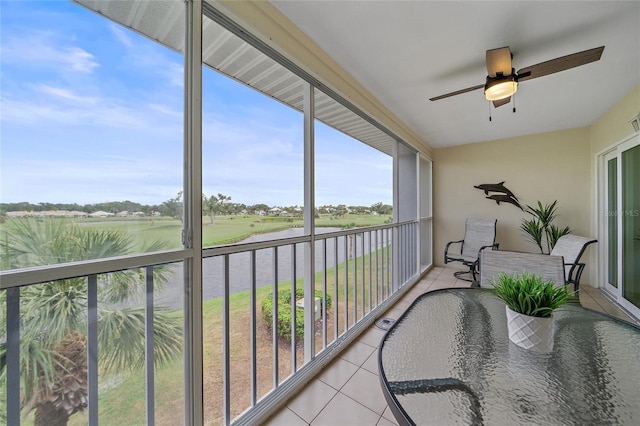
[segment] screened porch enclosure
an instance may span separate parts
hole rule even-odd
[[[169,246],[142,245],[115,254],[104,250],[89,250],[75,258],[18,252],[13,241],[5,243],[0,281],[0,309],[5,361],[0,396],[3,401],[0,419],[8,424],[256,424],[266,419],[408,290],[432,264],[431,160],[370,115],[222,12],[216,3],[172,1],[78,1],[69,6],[89,12],[92,25],[107,27],[123,46],[152,46],[183,62],[177,79],[175,62],[167,64],[185,99],[167,114],[183,122],[182,134],[171,132],[173,163],[165,169],[179,184],[179,195],[171,200],[180,210],[180,231],[172,227]],[[270,231],[253,240],[211,243],[203,228],[224,225],[238,219],[209,216],[204,196],[223,184],[224,174],[243,174],[250,155],[262,159],[261,177],[248,182],[256,187],[259,178],[292,197],[300,212],[300,218],[267,214],[262,223],[284,223],[287,232]],[[319,214],[323,204],[351,205],[335,200],[354,199],[364,192],[392,205],[392,212],[372,225],[350,212],[353,222],[342,225],[340,213]],[[215,108],[227,97],[252,100],[242,120],[233,121]],[[9,219],[22,226],[0,228],[4,235],[49,223],[43,219]],[[46,312],[59,312],[65,302],[71,321],[61,330]],[[146,135],[140,132],[133,139],[153,155],[155,133]],[[96,238],[82,223],[63,222],[78,235]],[[244,156],[226,156],[233,144],[246,145]],[[124,223],[119,231],[135,239],[142,232]],[[132,60],[144,60],[145,53],[157,60],[150,47],[133,53]],[[162,103],[130,106],[167,112]],[[266,126],[255,111],[278,116]],[[335,157],[348,158],[349,168],[335,168]],[[48,360],[49,370],[33,360],[40,352]],[[374,177],[361,178],[370,167],[380,171]],[[285,157],[287,167],[275,166],[275,157]],[[143,35],[145,44],[132,44],[133,36]]]

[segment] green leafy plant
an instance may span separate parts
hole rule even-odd
[[[520,227],[531,242],[537,245],[541,253],[548,254],[552,251],[558,239],[562,236],[571,233],[570,227],[559,228],[551,222],[556,218],[557,200],[549,204],[543,205],[539,200],[536,207],[527,205],[525,211],[533,217],[530,219],[523,219]],[[546,246],[546,253],[544,249]]]
[[[549,280],[544,280],[542,277],[524,272],[521,274],[509,274],[499,273],[497,279],[492,281],[496,295],[507,304],[510,309],[514,311],[525,315],[537,317],[549,317],[553,311],[566,302],[571,296],[563,286],[555,286],[553,281]]]
[[[277,331],[278,335],[288,341],[291,341],[291,290],[289,289],[278,290],[278,308]],[[270,327],[272,323],[273,304],[272,299],[273,293],[269,291],[261,301],[262,315],[263,321]],[[304,316],[302,308],[296,307],[296,336],[301,339],[304,335]],[[304,288],[296,288],[296,300],[304,297]],[[328,293],[326,296],[327,312],[332,305],[332,298]],[[322,298],[322,292],[319,290],[315,290],[315,297]]]

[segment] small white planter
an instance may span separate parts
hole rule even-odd
[[[554,326],[553,315],[545,318],[529,316],[512,311],[507,305],[506,308],[507,323],[510,340],[519,346],[531,350],[542,353],[547,353],[553,351],[554,335]]]

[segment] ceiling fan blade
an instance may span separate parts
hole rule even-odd
[[[482,88],[484,88],[484,83],[483,85],[479,85],[463,89],[453,92],[445,94],[432,98],[430,98],[430,101],[434,101],[442,99],[461,94],[476,90]]]
[[[503,99],[497,100],[492,102],[495,108],[497,108],[503,105],[505,105],[509,103],[511,99],[511,97],[508,97]]]
[[[508,46],[486,51],[486,64],[489,77],[496,77],[499,73],[506,77],[512,74],[512,60],[510,48]]]
[[[560,57],[534,65],[520,69],[517,73],[519,82],[548,75],[597,61],[601,58],[605,46],[601,46],[596,48],[591,49]]]

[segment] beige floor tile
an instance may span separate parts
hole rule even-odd
[[[405,309],[402,309],[397,307],[393,307],[393,308],[385,313],[383,317],[387,317],[392,318],[397,320],[405,311]]]
[[[430,291],[438,290],[441,289],[454,288],[455,283],[453,282],[447,282],[437,281],[431,286]]]
[[[403,310],[403,311],[407,309],[415,299],[410,300],[406,300],[402,299],[393,306],[396,307]]]
[[[322,373],[317,376],[317,378],[337,390],[341,389],[353,375],[358,370],[358,366],[350,362],[340,358],[336,358]]]
[[[376,375],[377,376],[379,375],[378,360],[378,351],[376,350],[363,364],[361,368],[362,368]]]
[[[435,281],[448,282],[454,282],[458,279],[457,278],[453,273],[457,271],[446,271],[442,273],[441,273],[437,280]]]
[[[376,375],[364,369],[359,369],[343,387],[340,392],[348,396],[378,414],[382,415],[387,406],[381,387],[379,377]]]
[[[310,422],[320,413],[334,396],[339,392],[319,379],[314,379],[305,387],[301,393],[292,400],[287,403],[287,407],[305,421]]]
[[[374,426],[379,422],[380,415],[360,404],[342,393],[338,393],[330,402],[326,407],[310,424],[314,426],[365,426],[369,425]]]
[[[587,299],[589,300],[581,300],[581,306],[586,307],[584,308],[592,309],[597,311],[601,311],[603,310],[601,306],[596,302],[592,299]]]
[[[628,321],[632,321],[632,320],[627,314],[625,311],[611,304],[612,305],[604,306],[604,308],[605,312],[610,315],[623,320]]]
[[[361,366],[366,360],[376,349],[376,348],[367,344],[357,341],[350,345],[347,349],[340,354],[340,358],[341,358],[354,364],[357,366]]]
[[[281,410],[274,416],[267,421],[264,425],[267,426],[309,426],[309,423],[305,421],[292,411],[286,407]]]
[[[380,418],[376,426],[391,426],[395,425],[397,426],[397,423],[392,422],[387,419],[384,417],[380,417]]]
[[[389,421],[392,424],[396,425],[398,424],[390,408],[388,406],[383,413],[382,417]]]
[[[380,342],[386,332],[374,325],[373,325],[357,340],[361,342],[377,348],[379,346]]]

